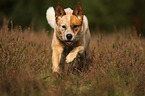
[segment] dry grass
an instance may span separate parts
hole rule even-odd
[[[72,67],[66,67],[65,72],[59,75],[57,74],[53,74],[51,68],[52,68],[51,61],[51,39],[52,35],[48,32],[44,31],[37,33],[33,32],[30,28],[24,31],[21,30],[21,27],[17,28],[8,28],[7,24],[4,24],[0,31],[0,95],[3,96],[64,96],[77,96],[75,95],[84,96],[145,96],[145,75],[144,77],[145,69],[145,56],[144,52],[145,48],[145,40],[138,37],[134,34],[134,30],[130,29],[119,30],[112,34],[102,34],[98,32],[92,35],[92,40],[90,46],[90,53],[84,61],[84,64],[88,64],[89,66],[88,70],[78,71],[78,74],[74,74],[69,68]],[[69,64],[65,64],[66,66],[70,66]]]

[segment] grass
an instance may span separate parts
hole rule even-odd
[[[106,34],[101,33],[101,31],[92,33],[92,38],[90,46],[89,54],[84,62],[84,63],[89,65],[88,70],[79,71],[79,74],[75,74],[69,69],[70,64],[64,64],[69,68],[64,70],[66,71],[60,75],[52,73],[51,55],[52,49],[51,51],[51,46],[52,32],[48,32],[44,30],[41,32],[34,32],[29,28],[25,30],[22,30],[21,27],[13,28],[14,27],[8,28],[8,24],[4,24],[0,30],[0,95],[3,96],[145,96],[145,75],[144,77],[145,69],[145,56],[144,52],[145,48],[145,39],[136,36],[135,32],[132,28],[117,30],[114,33]]]

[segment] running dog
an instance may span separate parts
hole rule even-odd
[[[61,73],[60,72],[60,65],[64,63],[64,62],[69,63],[70,63],[75,60],[74,59],[78,57],[79,54],[84,54],[89,45],[90,39],[90,34],[87,17],[84,15],[82,7],[80,1],[73,10],[69,8],[65,9],[64,10],[60,3],[57,4],[55,11],[53,7],[49,7],[46,13],[46,17],[48,22],[50,25],[54,30],[54,32],[52,42],[52,46],[51,44],[52,50],[52,54],[53,72]]]

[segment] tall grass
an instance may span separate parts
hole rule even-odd
[[[74,74],[72,70],[68,71],[70,64],[65,64],[68,68],[65,69],[64,73],[60,74],[60,75],[52,73],[51,56],[51,44],[52,34],[51,34],[44,30],[38,33],[34,32],[29,28],[25,30],[22,30],[21,27],[13,28],[14,27],[8,28],[8,24],[4,24],[0,30],[0,95],[3,96],[48,96],[77,96],[75,95],[84,96],[141,96],[145,96],[145,75],[144,77],[145,69],[145,56],[144,52],[145,48],[145,40],[142,38],[136,36],[133,29],[128,29],[116,30],[116,33],[110,34],[105,34],[96,31],[96,34],[92,34],[92,37],[90,47],[89,54],[84,61],[84,64],[88,64],[89,66],[88,70],[78,71],[78,74]],[[72,63],[75,65],[77,62]],[[75,60],[78,61],[79,59]]]

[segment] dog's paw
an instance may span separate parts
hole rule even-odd
[[[77,54],[75,53],[69,53],[66,57],[66,63],[70,63],[76,58]]]

